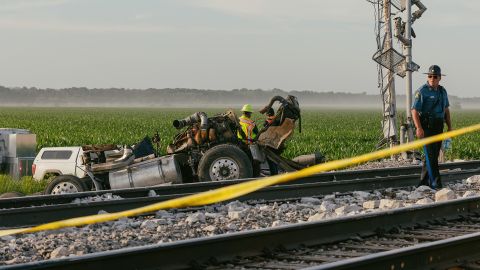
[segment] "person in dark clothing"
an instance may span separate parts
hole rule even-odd
[[[416,91],[414,100],[411,111],[416,130],[416,135],[419,139],[443,133],[444,125],[446,122],[448,131],[452,130],[451,120],[450,116],[448,95],[444,87],[439,84],[442,77],[440,66],[432,65],[428,70],[427,83],[422,86]],[[420,185],[427,185],[434,189],[438,189],[442,187],[438,165],[438,157],[441,146],[441,142],[437,142],[426,145],[426,152],[423,162]]]
[[[268,127],[273,125],[276,119],[275,114],[275,113],[274,109],[270,107],[266,113],[265,113],[267,117],[265,120],[263,124],[263,129],[269,128]]]
[[[263,125],[262,131],[264,131],[273,125],[278,125],[278,121],[276,120],[275,113],[274,109],[270,107],[266,113],[265,114],[267,117],[264,122]],[[273,161],[269,158],[267,157],[266,159],[269,167],[270,175],[277,175],[278,173],[278,165]]]

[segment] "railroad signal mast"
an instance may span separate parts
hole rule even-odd
[[[416,37],[411,27],[414,21],[418,19],[426,11],[426,7],[418,0],[366,0],[374,6],[376,23],[375,32],[376,32],[377,50],[373,56],[373,60],[378,63],[378,87],[380,88],[383,105],[383,118],[382,122],[383,132],[383,137],[378,144],[379,148],[387,145],[391,147],[399,143],[404,143],[413,141],[414,137],[412,116],[410,110],[412,102],[412,71],[418,71],[419,66],[412,61],[412,37]],[[406,79],[406,118],[401,125],[400,132],[400,136],[398,131],[397,122],[395,84],[395,74]],[[394,38],[398,41],[397,43],[401,48],[401,53],[395,49]],[[412,15],[412,7],[414,5],[419,8]],[[407,158],[406,153],[403,157]]]

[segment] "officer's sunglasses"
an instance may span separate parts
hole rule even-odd
[[[436,75],[428,75],[428,79],[429,78],[437,79],[439,77]]]

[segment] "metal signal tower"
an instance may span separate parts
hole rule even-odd
[[[373,60],[378,63],[378,87],[380,88],[383,105],[383,118],[382,122],[383,132],[383,137],[377,145],[379,148],[386,145],[391,146],[409,141],[413,141],[413,127],[410,109],[412,101],[412,72],[418,70],[419,66],[412,62],[412,36],[416,37],[411,27],[414,21],[420,17],[426,9],[424,5],[418,0],[366,0],[373,5],[375,17],[375,30],[377,45],[377,50],[373,56]],[[406,117],[405,121],[402,125],[400,136],[398,135],[397,122],[395,90],[395,74],[403,78],[406,77]],[[393,36],[397,39],[401,46],[402,53],[399,53],[394,47]],[[416,5],[420,9],[412,14],[411,10],[412,4]]]

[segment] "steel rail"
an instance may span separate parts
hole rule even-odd
[[[183,194],[188,194],[197,193],[230,185],[247,181],[250,179],[239,180],[212,182],[193,183],[165,186],[115,190],[95,191],[71,194],[36,196],[28,196],[17,198],[0,199],[0,209],[16,208],[70,203],[77,198],[83,198],[102,195],[109,193],[125,198],[148,197],[149,192],[153,191],[158,195]],[[337,181],[382,177],[420,174],[421,170],[421,166],[407,166],[409,167],[387,168],[350,171],[329,172],[320,174],[297,180],[292,184],[307,184],[311,183]],[[440,170],[468,170],[480,168],[480,160],[471,161],[444,163],[440,164]],[[293,183],[287,183],[284,185],[290,185]]]
[[[100,211],[115,212],[143,206],[158,202],[189,195],[190,193],[163,195],[153,197],[143,197],[104,201],[83,203],[72,203],[19,208],[5,209],[0,209],[0,227],[6,228],[30,226],[70,218],[96,214]],[[418,175],[408,175],[406,176],[397,176],[352,180],[336,181],[272,186],[238,198],[235,200],[244,201],[285,200],[296,199],[303,197],[319,196],[336,192],[350,192],[358,190],[369,190],[385,188],[396,188],[416,185],[418,182]],[[442,182],[447,183],[457,181],[480,173],[480,169],[470,170],[455,171],[442,174]]]
[[[480,197],[473,197],[444,202],[372,213],[321,221],[296,224],[276,227],[173,242],[101,252],[80,256],[34,262],[2,267],[0,269],[102,269],[106,266],[113,269],[180,269],[189,268],[195,265],[200,266],[212,261],[222,262],[227,261],[239,256],[253,256],[261,254],[266,250],[273,250],[279,247],[287,249],[324,244],[340,241],[360,236],[365,237],[376,235],[377,230],[386,230],[403,226],[411,226],[419,224],[425,224],[437,220],[453,220],[462,217],[480,213]],[[408,262],[409,266],[416,262],[421,266],[415,269],[424,269],[434,265],[451,263],[458,256],[464,258],[478,255],[480,251],[474,247],[480,243],[480,234],[474,234],[404,249],[400,249],[338,263],[322,269],[403,269],[399,267],[391,268],[392,265],[398,266],[402,262]],[[457,247],[462,249],[457,251]]]
[[[416,269],[420,270],[427,269],[465,269],[462,266],[472,260],[478,260],[480,256],[480,251],[478,247],[480,244],[480,232],[478,232],[437,241],[420,244],[413,246],[390,251],[387,251],[365,256],[345,260],[314,267],[307,268],[304,270],[359,270],[382,269]],[[460,266],[456,268],[453,266]]]

